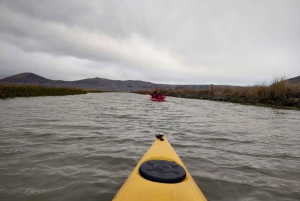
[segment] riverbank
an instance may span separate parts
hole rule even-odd
[[[23,97],[44,96],[56,96],[71,95],[75,95],[91,93],[99,93],[104,91],[94,90],[79,89],[69,88],[50,88],[41,86],[27,85],[4,84],[0,84],[0,98],[2,99],[18,97]]]
[[[284,107],[300,109],[300,84],[288,84],[284,78],[275,78],[271,85],[262,84],[258,85],[242,87],[228,86],[217,86],[211,85],[209,89],[195,89],[191,88],[171,89],[163,89],[159,88],[151,90],[150,92],[145,90],[137,91],[132,92],[135,93],[144,94],[147,93],[151,93],[155,91],[159,93],[164,93],[168,96],[185,98],[202,99],[208,100],[229,102],[236,103],[256,105],[272,106],[277,107]]]

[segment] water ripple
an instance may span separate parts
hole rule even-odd
[[[300,118],[299,111],[283,110],[226,103],[168,97],[167,102],[159,103],[150,101],[147,96],[127,93],[102,93],[73,96],[53,97],[19,98],[4,100],[0,100],[0,200],[100,200],[106,201],[111,200],[142,156],[154,141],[154,135],[163,132],[179,155],[208,200],[235,200],[239,201],[274,200],[300,200],[300,154],[299,143]]]

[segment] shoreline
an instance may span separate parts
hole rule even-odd
[[[168,95],[168,94],[166,95],[170,97],[181,98],[193,99],[204,100],[220,102],[232,103],[237,104],[253,106],[268,107],[279,109],[299,110],[300,110],[300,101],[294,104],[294,106],[279,105],[275,104],[270,104],[258,102],[243,102],[238,100],[240,99],[236,99],[228,100],[217,97],[206,98],[200,97],[188,97],[180,96]],[[141,94],[143,95],[147,93],[136,92],[130,92],[132,93]],[[158,91],[160,90],[155,90]]]
[[[131,93],[145,94],[148,93],[152,94],[155,90],[158,93],[166,94],[166,96],[175,97],[206,100],[224,102],[237,103],[247,105],[270,107],[279,108],[300,110],[300,84],[290,84],[285,81],[284,77],[281,78],[275,78],[272,84],[268,86],[264,84],[259,85],[240,87],[242,86],[217,86],[211,85],[210,88],[205,89],[183,88],[178,89],[178,88],[169,89],[157,88],[149,91],[145,90],[132,91]]]
[[[156,92],[166,94],[167,96],[174,97],[206,100],[222,102],[236,103],[244,105],[248,105],[270,107],[281,109],[285,109],[300,110],[300,85],[290,85],[282,81],[278,81],[269,86],[260,85],[244,87],[216,86],[211,85],[210,89],[200,89],[188,88],[172,89],[168,88],[166,89],[158,88],[150,90],[144,90],[132,91],[129,93],[143,94]],[[97,93],[110,92],[108,91],[70,88],[50,88],[42,86],[32,85],[1,84],[0,84],[0,99],[5,99],[19,97],[55,96],[74,95],[78,95],[90,93]]]
[[[0,99],[5,99],[19,97],[28,97],[49,96],[57,96],[74,95],[78,95],[90,93],[101,93],[105,91],[95,90],[82,89],[74,88],[50,88],[42,86],[32,85],[26,85],[6,84],[0,84]]]

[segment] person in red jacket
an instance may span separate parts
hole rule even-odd
[[[155,90],[152,95],[152,98],[157,98],[157,94]]]
[[[157,99],[163,99],[163,97],[160,92],[157,96]]]

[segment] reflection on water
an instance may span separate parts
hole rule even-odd
[[[18,98],[0,101],[0,200],[102,200],[107,201],[112,199],[139,160],[153,142],[155,134],[164,133],[187,167],[208,200],[300,200],[300,152],[299,145],[300,115],[299,111],[283,110],[226,103],[175,98],[168,97],[166,103],[151,102],[147,96],[124,93],[103,93],[73,96],[53,97]]]

